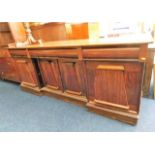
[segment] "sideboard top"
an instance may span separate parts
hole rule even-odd
[[[66,48],[83,47],[89,47],[96,46],[98,47],[103,46],[120,45],[131,45],[146,44],[154,42],[151,36],[152,35],[144,34],[140,34],[136,35],[126,35],[119,37],[104,38],[100,39],[88,39],[76,40],[72,40],[58,41],[44,42],[40,44],[36,44],[20,47],[16,47],[15,44],[9,44],[9,49],[34,49],[51,48]]]

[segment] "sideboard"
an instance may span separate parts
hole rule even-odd
[[[21,83],[21,87],[23,90],[31,92],[38,95],[51,95],[68,101],[75,102],[86,107],[90,111],[118,120],[131,124],[136,124],[138,119],[140,104],[142,86],[145,63],[148,52],[148,43],[152,41],[149,37],[142,36],[138,37],[127,37],[113,38],[94,40],[79,40],[59,41],[47,42],[40,45],[31,45],[24,47],[16,47],[12,44],[9,48],[9,52],[16,64],[16,68],[18,72]]]

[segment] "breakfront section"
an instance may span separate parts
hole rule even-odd
[[[34,59],[28,58],[27,50],[10,50],[10,54],[11,54],[15,62],[16,68],[17,71],[20,79],[21,84],[21,88],[24,90],[29,91],[31,92],[39,95],[40,93],[40,85],[39,76],[39,72],[37,64],[37,61]]]
[[[76,48],[65,48],[61,49],[57,48],[59,49],[47,49],[29,50],[29,53],[31,57],[37,59],[39,66],[39,68],[43,82],[43,86],[41,89],[42,92],[55,95],[59,95],[62,97],[66,97],[74,100],[75,101],[84,102],[86,103],[87,101],[84,82],[84,73],[82,68],[83,64],[83,61],[79,59],[79,56],[80,50]]]
[[[120,120],[128,123],[135,124],[138,118],[139,108],[140,105],[141,89],[143,74],[144,63],[139,59],[141,49],[137,47],[133,48],[120,48],[110,49],[112,48],[102,49],[84,50],[85,62],[86,68],[87,84],[87,88],[88,100],[87,107],[91,110],[112,118]],[[91,51],[94,55],[97,54],[95,59],[91,59]],[[126,56],[126,51],[132,51]],[[97,53],[101,56],[99,58]],[[117,55],[114,55],[116,51]],[[118,57],[115,60],[114,57]],[[109,52],[110,55],[108,55],[108,50]],[[113,55],[111,55],[112,53],[113,51]]]

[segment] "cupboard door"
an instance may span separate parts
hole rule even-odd
[[[19,77],[16,70],[15,61],[11,58],[1,58],[0,61],[0,72],[1,78],[6,79],[11,81],[20,82],[19,79]]]
[[[125,85],[124,66],[122,65],[111,65],[101,64],[96,67],[94,84],[95,86],[95,102],[101,104],[109,105],[113,106],[127,109],[129,108],[128,105],[127,97]]]
[[[87,62],[86,65],[87,75],[88,85],[87,92],[88,90],[89,101],[93,102],[96,106],[107,107],[114,109],[125,110],[130,110],[138,112],[139,108],[141,89],[142,75],[142,71],[143,65],[140,63],[124,63],[126,62],[120,63],[96,62]]]
[[[62,89],[62,87],[60,75],[58,65],[57,60],[39,60],[39,65],[40,67],[43,80],[45,86],[50,88],[57,89]]]
[[[84,95],[84,93],[82,83],[81,73],[80,69],[83,70],[80,67],[80,62],[79,64],[78,60],[72,59],[63,59],[59,60],[60,67],[62,79],[64,91],[67,93],[77,95]]]
[[[6,58],[6,64],[5,64],[7,69],[6,69],[4,73],[4,77],[5,79],[17,82],[20,82],[19,76],[17,70],[16,71],[15,61],[11,58]]]
[[[31,59],[23,58],[16,58],[15,61],[16,59],[16,63],[18,70],[18,72],[20,76],[20,81],[26,85],[31,86],[33,87],[38,86],[38,81],[36,71],[32,62]]]

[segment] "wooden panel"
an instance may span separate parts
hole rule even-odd
[[[120,105],[122,105],[122,108],[125,107],[125,108],[128,107],[128,104],[126,90],[125,85],[124,70],[124,66],[120,66],[116,65],[115,66],[109,65],[100,65],[96,67],[95,80],[94,86],[95,88],[95,102],[103,104],[105,104],[113,106],[121,107]]]
[[[101,48],[99,49],[84,49],[83,52],[83,57],[86,58],[127,58],[125,59],[130,58],[138,58],[139,56],[140,49],[138,48],[109,48],[105,49]]]
[[[67,50],[63,49],[64,50],[57,49],[59,50],[29,50],[29,53],[31,57],[48,57],[52,56],[61,57],[78,57],[79,50],[75,49],[71,49]]]
[[[28,46],[34,48],[27,51],[32,57],[32,61],[28,59],[16,59],[17,65],[19,71],[21,76],[22,84],[27,85],[30,87],[35,87],[38,85],[36,76],[35,69],[32,62],[38,58],[39,66],[41,70],[41,73],[45,87],[41,89],[42,91],[64,96],[77,100],[87,102],[87,107],[92,110],[93,109],[113,118],[135,124],[137,122],[140,102],[142,81],[143,77],[143,72],[146,50],[146,43],[142,47],[137,41],[133,44],[123,42],[119,48],[118,42],[106,44],[105,42],[101,47],[102,42],[99,44],[94,43],[85,44],[81,39],[81,42],[78,42],[78,46],[73,42],[63,44],[64,46],[60,45],[62,42],[56,43],[56,46],[50,44],[37,49],[37,45],[35,46]],[[76,48],[79,46],[79,49],[73,49],[72,45]],[[80,49],[84,49],[83,52]],[[60,76],[58,75],[60,70]],[[71,50],[68,49],[70,46]]]
[[[9,50],[10,54],[13,56],[27,56],[27,51],[25,50]]]
[[[0,58],[0,70],[1,78],[12,81],[19,82],[20,82],[18,73],[16,69],[15,61],[11,58]]]
[[[19,58],[14,59],[16,60],[16,64],[18,69],[18,72],[20,76],[20,81],[24,82],[25,84],[33,87],[40,85],[38,83],[38,81],[35,69],[33,65],[31,60],[29,59]]]
[[[128,109],[128,104],[129,106],[129,110],[131,110],[137,112],[139,111],[140,98],[141,92],[141,88],[143,69],[143,63],[130,63],[124,62],[120,63],[110,62],[91,62],[87,61],[86,63],[87,77],[88,82],[87,80],[88,85],[87,88],[89,100],[98,103],[106,105],[106,106],[119,108],[121,109],[121,106],[123,106],[122,109]]]
[[[59,70],[57,60],[39,60],[39,65],[41,70],[42,78],[43,76],[43,81],[45,86],[53,89],[61,89],[62,91],[62,87],[61,80]]]
[[[62,59],[64,60],[59,60],[60,67],[61,73],[63,84],[63,85],[65,92],[72,94],[79,95],[84,95],[82,87],[81,82],[80,68],[78,61],[73,59]]]
[[[7,49],[0,49],[0,58],[5,57],[3,58],[7,57],[10,57],[10,55]]]

